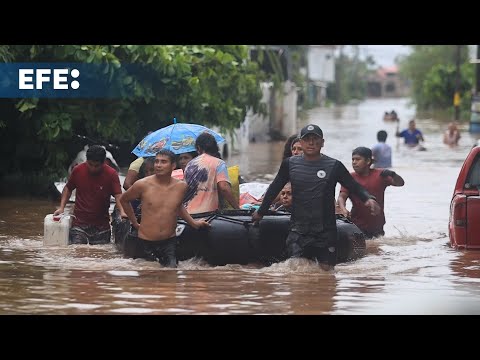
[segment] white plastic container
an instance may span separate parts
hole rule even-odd
[[[63,214],[54,217],[53,214],[47,214],[44,220],[44,233],[43,246],[67,246],[69,243],[69,231],[71,226],[72,220],[72,216]]]

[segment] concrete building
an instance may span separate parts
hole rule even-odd
[[[367,97],[403,97],[408,95],[409,88],[407,83],[400,77],[397,66],[392,66],[390,67],[380,67],[375,73],[368,76],[367,81]]]
[[[326,91],[328,83],[332,83],[335,82],[335,53],[336,45],[309,45],[308,52],[308,65],[307,72],[309,101],[319,106],[323,106],[326,99]]]
[[[298,96],[296,84],[291,81],[291,60],[289,50],[287,46],[268,46],[261,50],[265,52],[268,51],[275,53],[279,61],[280,68],[284,80],[279,88],[275,89],[273,82],[265,82],[261,84],[262,96],[261,102],[263,103],[266,111],[265,115],[248,111],[244,121],[240,127],[227,137],[228,151],[233,152],[238,152],[244,150],[250,142],[265,142],[275,140],[281,140],[285,139],[298,131],[297,116],[297,102]],[[275,74],[275,66],[266,60],[261,66],[266,73]],[[251,58],[255,60],[258,56],[258,49],[251,49]]]

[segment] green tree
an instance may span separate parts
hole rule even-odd
[[[453,98],[455,90],[456,78],[456,64],[457,45],[411,45],[412,52],[400,61],[400,73],[406,78],[410,80],[412,88],[412,102],[416,104],[419,110],[434,110],[432,109],[444,110],[449,109],[453,112]],[[460,74],[460,90],[462,97],[462,109],[468,109],[470,100],[470,93],[473,82],[473,67],[468,61],[468,46],[462,44],[460,54],[461,69]]]
[[[364,60],[359,57],[359,47],[355,45],[351,47],[353,50],[351,55],[348,55],[342,51],[336,59],[335,66],[335,83],[329,84],[327,88],[327,98],[339,105],[345,104],[354,99],[360,100],[365,99],[367,92],[367,76],[370,71],[369,68],[375,64],[371,56]]]
[[[241,124],[248,109],[259,110],[261,97],[260,83],[264,76],[257,63],[249,60],[249,47],[240,45],[11,45],[0,47],[0,56],[2,61],[29,62],[74,62],[102,64],[106,82],[116,82],[132,91],[134,96],[115,99],[23,99],[12,101],[4,98],[0,106],[0,113],[4,128],[0,135],[0,147],[7,161],[2,168],[0,175],[14,172],[25,173],[41,173],[53,178],[63,175],[71,157],[79,148],[72,148],[73,134],[83,134],[93,138],[125,143],[130,147],[143,137],[147,130],[154,130],[171,123],[174,116],[181,122],[190,122],[219,127],[223,131],[231,131]],[[143,69],[142,74],[128,72],[126,64],[134,64]]]

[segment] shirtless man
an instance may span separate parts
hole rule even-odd
[[[149,176],[137,181],[121,196],[120,201],[126,213],[134,228],[138,230],[138,238],[143,243],[144,249],[148,256],[152,257],[165,267],[176,267],[176,237],[177,215],[184,219],[189,225],[196,229],[211,226],[204,220],[194,220],[182,204],[183,199],[187,190],[187,184],[170,176],[176,166],[174,153],[168,150],[162,149],[157,154],[155,160],[155,175]],[[141,224],[138,223],[130,203],[130,201],[139,198],[142,203],[142,213]]]
[[[461,136],[457,126],[455,122],[452,122],[448,124],[448,130],[445,131],[443,140],[444,144],[445,144],[451,147],[454,147],[458,145],[458,142]]]

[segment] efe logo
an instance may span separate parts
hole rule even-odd
[[[61,69],[19,69],[19,90],[42,90],[44,82],[46,84],[52,82],[54,90],[68,90],[70,85],[70,89],[78,89],[80,85],[79,81],[74,80],[69,84],[68,81],[68,74],[73,78],[78,78],[80,74],[79,70],[75,69],[70,70],[65,68]],[[53,74],[53,80],[52,77],[52,72]]]

